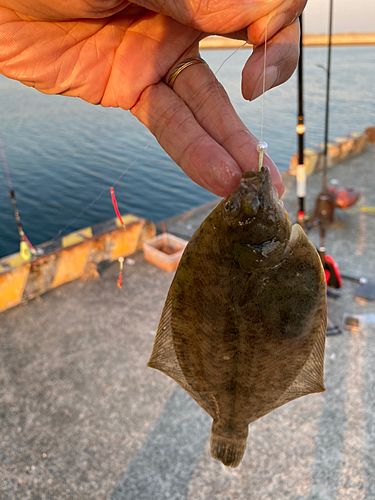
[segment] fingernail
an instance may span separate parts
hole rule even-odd
[[[265,73],[265,91],[266,91],[273,87],[278,79],[278,75],[279,71],[277,67],[273,65],[266,68]],[[263,91],[263,81],[264,75],[263,77],[263,73],[259,78],[255,86],[250,100],[253,100],[262,95]]]

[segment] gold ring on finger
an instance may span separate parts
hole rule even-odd
[[[196,58],[190,58],[178,64],[171,72],[167,81],[167,85],[172,89],[175,81],[178,76],[180,75],[183,70],[195,64],[204,64],[208,66],[206,62],[202,59],[200,57]]]

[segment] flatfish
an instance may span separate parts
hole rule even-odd
[[[289,401],[308,394],[324,391],[323,367],[327,313],[326,306],[326,289],[324,273],[317,251],[298,224],[291,225],[290,220],[271,182],[268,168],[263,166],[259,173],[245,172],[235,191],[219,203],[196,231],[186,248],[170,288],[162,314],[148,366],[162,371],[184,388],[213,419],[211,434],[211,455],[225,465],[235,467],[239,465],[245,452],[249,424]]]

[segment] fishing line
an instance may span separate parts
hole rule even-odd
[[[85,207],[77,216],[66,225],[58,231],[55,237],[50,241],[55,241],[68,229],[72,226],[87,213],[89,208],[91,208],[108,190],[110,193],[115,212],[122,225],[124,224],[119,211],[114,191],[114,187],[118,184],[121,179],[139,159],[147,148],[151,145],[153,141],[150,141],[145,147],[141,149],[139,153],[132,163],[124,170],[111,186],[104,188],[94,200],[87,205]],[[27,259],[36,253],[36,251],[23,231],[18,208],[6,160],[2,142],[0,136],[0,150],[3,161],[4,169],[8,180],[10,195],[14,209],[14,213],[21,241],[21,251]],[[227,57],[224,60],[214,73],[215,77],[227,61],[246,45],[249,43],[245,42],[237,48]],[[121,270],[120,275],[122,274],[122,269],[123,259],[120,263]],[[119,287],[123,280],[119,279]],[[263,85],[263,93],[264,91],[265,79]]]
[[[240,50],[246,45],[249,43],[247,41],[245,42],[235,50],[226,58],[224,60],[220,65],[214,74],[216,76],[217,74],[226,62]]]
[[[70,212],[79,213],[81,212],[81,210],[73,206],[61,205],[50,203],[39,201],[39,205],[44,207],[58,211],[66,211]],[[88,211],[87,209],[86,214],[87,215],[93,218],[96,218],[102,221],[108,220],[108,217],[99,216],[99,215],[94,212]]]
[[[265,38],[264,43],[264,52],[263,75],[263,79],[262,98],[261,121],[261,129],[260,140],[257,145],[257,150],[259,153],[259,172],[263,165],[263,161],[264,153],[268,150],[268,145],[263,139],[264,117],[264,113],[265,91],[266,69],[267,43],[267,25],[266,25],[264,34]]]
[[[151,145],[153,141],[150,141],[139,153],[135,159],[121,174],[112,185],[105,188],[100,192],[98,196],[81,211],[76,218],[60,229],[56,235],[52,240],[53,241],[59,238],[62,234],[65,231],[78,221],[82,216],[86,214],[88,209],[98,201],[103,195],[103,194],[109,190],[110,192],[112,203],[117,216],[118,218],[117,210],[116,212],[117,203],[114,191],[114,187],[118,184],[120,180],[139,159],[143,154],[146,149]],[[224,60],[217,69],[214,74],[216,76],[225,63],[249,42],[245,42],[237,48],[227,57]],[[119,217],[120,222],[123,226],[123,224],[121,217]]]
[[[105,188],[100,192],[98,196],[83,209],[78,215],[78,216],[61,229],[60,229],[56,235],[52,240],[53,241],[57,240],[62,234],[64,232],[76,223],[81,217],[87,213],[88,209],[94,205],[109,189],[110,193],[111,199],[116,215],[122,225],[125,229],[125,225],[122,219],[118,206],[114,190],[114,187],[118,184],[121,179],[129,170],[139,159],[143,154],[147,148],[151,145],[153,141],[150,141],[139,153],[132,163],[127,167],[115,181],[112,185]],[[230,54],[220,65],[214,74],[216,76],[225,63],[236,53],[245,46],[249,42],[245,42]],[[119,257],[120,270],[118,284],[119,288],[122,288],[122,278],[124,257]]]
[[[77,217],[64,227],[58,231],[57,235],[53,238],[52,242],[53,241],[59,238],[64,231],[70,227],[82,217],[92,205],[94,205],[103,195],[107,190],[111,191],[118,184],[120,180],[125,174],[139,159],[144,152],[152,143],[151,140],[139,153],[133,161],[121,174],[115,181],[112,185],[105,188],[100,192],[98,196],[81,211]],[[112,194],[111,196],[113,201]]]
[[[62,229],[58,232],[54,239],[55,241],[63,232],[70,227],[85,214],[90,207],[99,200],[106,191],[110,190],[111,199],[116,214],[120,221],[123,228],[126,229],[126,228],[118,208],[116,197],[115,198],[114,186],[118,184],[120,180],[131,167],[136,163],[147,148],[151,145],[152,141],[150,141],[139,153],[133,161],[121,174],[115,181],[112,186],[104,188],[94,200],[88,205],[85,208],[77,217]],[[120,268],[117,284],[120,289],[122,288],[123,276],[123,267],[124,257],[120,256],[118,259]]]
[[[267,26],[266,24],[265,31],[264,52],[263,76],[262,99],[261,120],[261,132],[260,139],[262,142],[263,138],[264,118],[264,112],[265,94],[265,90],[266,70],[267,46]]]

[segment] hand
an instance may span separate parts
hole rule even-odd
[[[268,88],[278,85],[290,77],[297,63],[299,29],[295,20],[303,8],[306,0],[273,0],[265,2],[258,0],[224,0],[220,2],[191,0],[147,0],[135,2],[116,0],[67,0],[61,3],[50,0],[29,0],[30,5],[20,0],[0,0],[0,73],[48,94],[58,94],[79,97],[89,102],[129,110],[153,133],[165,150],[195,182],[223,197],[236,187],[243,171],[256,169],[258,164],[257,139],[251,135],[232,107],[225,92],[207,66],[200,64],[185,69],[177,79],[172,90],[163,81],[181,60],[199,55],[198,42],[209,33],[221,34],[233,38],[248,39],[257,46],[247,62],[243,71],[242,89],[245,98],[252,99],[260,95],[263,70],[263,50],[264,32],[266,24],[268,40],[266,84]],[[264,164],[270,167],[273,181],[278,190],[282,192],[282,181],[277,169],[271,159],[265,156]]]

